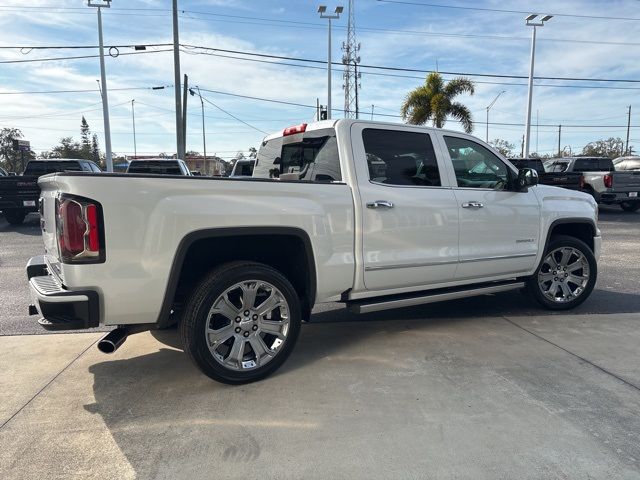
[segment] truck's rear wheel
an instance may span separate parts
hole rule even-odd
[[[264,264],[243,262],[233,262],[221,266],[210,272],[198,286],[187,303],[180,326],[180,331],[185,352],[204,373],[213,379],[224,383],[235,384],[246,383],[262,379],[279,368],[292,351],[300,330],[301,318],[300,301],[291,283],[278,271]]]
[[[634,212],[640,209],[640,201],[635,201],[637,202],[622,202],[620,205],[623,210],[629,212]]]
[[[17,225],[22,224],[25,218],[26,214],[23,210],[13,209],[11,210],[7,210],[3,211],[5,217],[8,223],[12,225]]]
[[[528,279],[527,289],[540,304],[549,309],[556,310],[566,310],[576,307],[586,300],[591,293],[595,285],[597,276],[597,264],[594,254],[586,244],[577,238],[561,235],[552,238],[540,264],[533,276]]]

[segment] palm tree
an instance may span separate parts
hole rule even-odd
[[[448,116],[460,121],[466,133],[471,133],[473,129],[472,116],[468,108],[461,103],[453,101],[455,97],[463,93],[474,94],[474,84],[471,80],[461,77],[451,80],[446,83],[439,73],[433,72],[426,77],[425,84],[414,89],[407,96],[401,108],[401,114],[403,119],[410,124],[423,125],[431,120],[435,127],[442,128]]]

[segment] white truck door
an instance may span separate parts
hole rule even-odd
[[[458,211],[457,202],[436,152],[437,143],[429,132],[414,127],[376,126],[354,123],[351,128],[352,144],[359,189],[364,284],[367,290],[386,290],[395,288],[436,284],[453,280],[458,260]]]
[[[540,208],[537,198],[531,189],[527,192],[512,191],[510,181],[517,173],[489,149],[471,138],[453,133],[439,133],[445,156],[449,157],[447,164],[456,182],[453,190],[458,204],[460,221],[459,264],[455,278],[459,280],[527,272],[533,269],[540,244]]]

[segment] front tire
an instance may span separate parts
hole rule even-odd
[[[18,225],[22,224],[26,216],[25,212],[21,210],[7,210],[3,212],[6,219],[9,224],[14,225]]]
[[[202,372],[214,380],[229,384],[243,384],[263,379],[279,368],[291,353],[298,337],[301,323],[301,310],[299,297],[290,282],[278,271],[264,264],[244,262],[233,262],[221,266],[211,271],[200,283],[187,302],[180,326],[180,332],[185,352]]]
[[[620,203],[621,209],[627,212],[636,212],[639,208],[640,210],[640,201],[635,201],[637,202],[624,202]]]
[[[541,262],[533,276],[527,280],[527,289],[537,302],[546,308],[552,310],[566,310],[574,308],[584,302],[590,295],[595,285],[597,277],[597,263],[594,255],[590,248],[582,241],[570,236],[559,235],[552,238],[549,244]]]

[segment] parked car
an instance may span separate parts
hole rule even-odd
[[[137,159],[131,161],[127,169],[127,173],[143,174],[166,175],[191,176],[192,174],[184,161],[180,159],[174,159],[159,158],[155,159]]]
[[[614,167],[616,171],[640,171],[640,156],[627,156],[625,157],[619,157],[613,160]]]
[[[237,160],[229,177],[252,177],[255,161],[255,159],[240,159],[242,160]]]
[[[35,160],[29,161],[22,175],[11,175],[0,177],[0,210],[2,210],[7,221],[13,225],[21,224],[28,213],[38,211],[38,199],[41,192],[37,182],[39,177],[47,174],[68,171],[95,173],[100,173],[101,169],[94,162],[81,159],[52,159],[50,160]]]
[[[575,190],[580,190],[582,187],[582,174],[577,172],[547,172],[541,159],[537,158],[529,158],[525,159],[519,158],[509,158],[510,162],[519,169],[528,168],[534,169],[538,173],[539,183]]]
[[[266,377],[283,363],[294,347],[302,321],[309,320],[315,303],[342,302],[355,313],[364,313],[499,292],[525,289],[544,307],[555,310],[571,309],[587,299],[596,281],[601,238],[597,225],[597,204],[589,194],[538,184],[535,170],[517,170],[482,141],[461,132],[343,118],[295,126],[266,137],[259,151],[252,178],[201,178],[119,174],[86,176],[71,172],[41,178],[45,255],[32,258],[26,268],[33,302],[29,313],[39,314],[42,327],[59,330],[118,325],[98,345],[103,352],[114,352],[131,333],[178,324],[184,351],[205,374],[224,383],[245,383]],[[274,169],[281,173],[279,179],[270,178]]]
[[[612,160],[605,157],[569,157],[548,160],[545,164],[547,171],[567,173],[578,172],[583,175],[583,185],[582,190],[592,195],[598,203],[610,205],[616,204],[626,211],[637,211],[640,207],[640,199],[638,195],[640,188],[640,171],[616,171]]]

